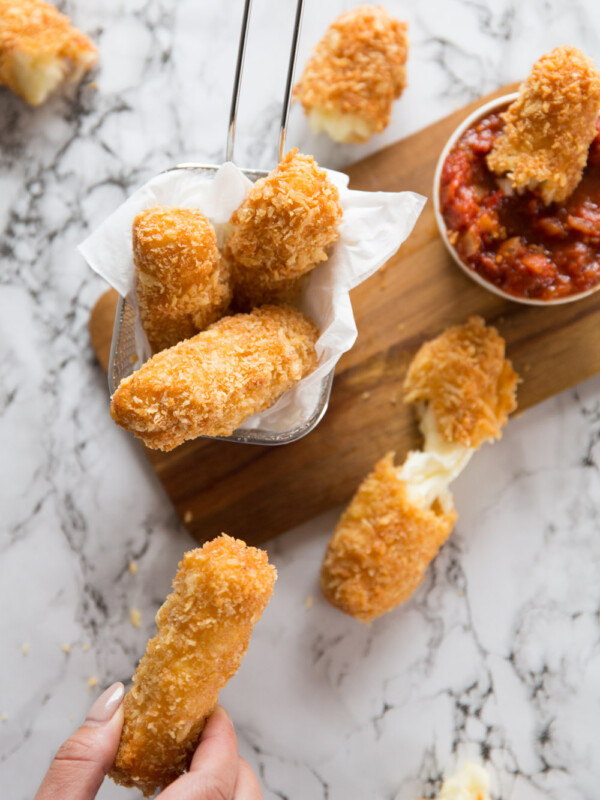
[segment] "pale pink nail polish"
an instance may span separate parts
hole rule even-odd
[[[213,711],[211,716],[221,716],[225,720],[229,722],[229,724],[233,725],[233,722],[229,714],[225,708],[222,705],[218,704]]]
[[[117,682],[104,691],[96,700],[87,715],[85,724],[92,725],[104,724],[110,720],[120,705],[123,699],[125,691],[123,683]]]

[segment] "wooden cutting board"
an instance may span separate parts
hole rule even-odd
[[[351,189],[392,191],[413,190],[430,198],[410,238],[384,268],[353,292],[352,298],[359,334],[355,347],[339,361],[328,411],[316,429],[300,441],[274,448],[199,439],[167,453],[145,451],[187,529],[200,543],[223,531],[256,544],[348,500],[379,457],[393,449],[400,459],[420,441],[413,410],[402,401],[402,385],[407,365],[422,342],[477,313],[496,326],[506,340],[508,354],[523,380],[518,393],[520,412],[600,371],[600,292],[573,304],[546,308],[531,307],[505,301],[479,287],[459,270],[448,256],[437,230],[431,199],[434,168],[445,141],[463,118],[482,103],[516,88],[510,85],[348,168]],[[117,295],[111,290],[99,300],[90,320],[92,342],[102,365],[106,370]]]

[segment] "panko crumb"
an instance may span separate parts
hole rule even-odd
[[[542,56],[534,65],[531,73],[520,88],[519,96],[502,115],[505,125],[487,157],[488,167],[498,175],[506,174],[515,191],[538,190],[544,203],[561,202],[570,196],[580,180],[587,161],[589,147],[596,135],[596,121],[600,112],[600,74],[591,60],[575,47],[561,46]]]
[[[130,574],[135,575],[138,573],[138,563],[134,560],[129,561],[128,569],[130,573]]]
[[[193,519],[193,515],[192,511],[188,510],[184,513],[183,520],[186,525],[191,523]]]
[[[314,597],[313,595],[309,595],[306,599],[305,604],[305,609],[309,610],[313,605],[314,603]]]
[[[81,647],[81,648],[83,652],[87,652],[91,647],[91,646],[90,642],[84,642]]]
[[[133,626],[138,630],[141,626],[141,613],[139,609],[135,608],[130,608],[130,619]]]
[[[383,7],[362,6],[340,15],[331,25],[309,59],[301,79],[294,89],[294,98],[301,102],[313,132],[325,131],[335,142],[352,143],[366,142],[374,133],[380,133],[389,124],[393,101],[401,95],[406,85],[406,63],[408,51],[407,24],[391,17]]]
[[[91,689],[95,688],[98,685],[99,681],[98,677],[94,676],[90,676],[88,679],[88,687]]]
[[[52,5],[42,0],[0,0],[0,85],[6,85],[30,105],[39,106],[63,82],[77,83],[97,61],[97,50],[87,36],[73,26],[68,18]]]
[[[21,651],[23,656],[27,656],[29,654],[30,650],[30,644],[27,642],[23,642],[21,646]]]
[[[64,643],[62,644],[61,645],[61,651],[67,655],[71,654],[71,645],[68,643]]]
[[[2,712],[2,713],[0,716],[0,721],[4,723],[8,721],[9,717],[8,713],[6,712]]]

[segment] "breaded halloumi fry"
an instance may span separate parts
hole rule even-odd
[[[339,237],[339,226],[343,215],[337,187],[330,181],[325,170],[319,168],[313,157],[304,155],[293,148],[268,176],[256,182],[230,220],[231,226],[224,252],[231,266],[236,304],[241,308],[250,309],[264,295],[262,302],[271,302],[283,296],[289,300],[294,292],[295,280],[300,278],[328,257],[326,251]]]
[[[210,222],[198,209],[161,206],[156,206],[144,210],[135,217],[132,230],[137,295],[141,320],[153,352],[158,352],[194,335],[205,328],[224,314],[231,300],[231,289],[227,264],[219,252],[215,230]]]
[[[53,6],[43,0],[0,0],[0,85],[5,85],[33,106],[40,105],[64,81],[77,82],[97,62],[97,50],[87,36],[73,26],[68,17],[62,14]]]
[[[318,335],[317,327],[297,309],[290,307],[261,306],[251,313],[225,317],[195,336],[155,355],[138,370],[123,380],[112,397],[111,414],[116,423],[133,433],[149,447],[168,451],[188,440],[201,436],[228,436],[248,417],[269,407],[286,391],[315,368],[317,361],[315,346]]]
[[[407,24],[391,17],[383,7],[362,6],[344,13],[334,21],[315,49],[294,92],[295,99],[300,100],[314,133],[325,131],[335,142],[356,143],[367,141],[373,134],[382,132],[389,123],[393,101],[400,96],[406,85],[406,64],[408,49]]]
[[[569,197],[579,182],[587,160],[589,147],[596,135],[596,121],[600,113],[600,74],[591,60],[575,47],[561,46],[541,57],[534,65],[530,75],[520,88],[519,96],[502,116],[505,126],[487,157],[488,167],[500,176],[506,173],[515,191],[538,190],[545,204],[562,201]]]
[[[505,343],[494,327],[486,326],[482,317],[472,317],[464,324],[451,327],[434,339],[422,345],[410,364],[404,384],[406,402],[430,405],[440,436],[446,443],[455,443],[471,448],[479,448],[483,442],[501,438],[503,428],[509,415],[516,407],[516,387],[518,378],[509,361],[505,359]]]
[[[124,724],[118,753],[109,775],[118,784],[136,787],[147,797],[174,780],[188,767],[206,719],[215,708],[220,690],[237,671],[248,646],[253,627],[262,614],[273,592],[276,570],[269,563],[265,552],[223,534],[203,546],[185,554],[173,583],[173,590],[156,614],[157,634],[150,641],[133,677],[133,685],[123,701]]]
[[[364,480],[338,524],[327,549],[321,572],[321,587],[324,595],[334,606],[364,622],[368,622],[407,600],[423,580],[427,567],[451,532],[456,518],[453,498],[448,486],[466,466],[475,451],[483,442],[499,438],[508,415],[516,406],[515,392],[517,377],[504,355],[504,342],[495,329],[486,327],[482,318],[473,317],[466,324],[453,327],[420,348],[410,365],[405,384],[407,402],[418,402],[424,441],[423,451],[410,451],[400,468],[393,465],[393,454],[389,454],[376,465],[374,471]]]
[[[427,567],[451,532],[456,518],[455,510],[443,511],[439,503],[420,508],[412,502],[408,495],[406,482],[399,477],[397,468],[393,464],[394,453],[390,453],[375,465],[373,472],[365,478],[339,522],[328,546],[321,570],[320,582],[322,591],[327,600],[344,612],[363,622],[367,623],[408,599],[422,581]]]

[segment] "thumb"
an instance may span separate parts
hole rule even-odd
[[[83,724],[59,749],[36,795],[34,800],[93,800],[106,774],[113,762],[118,748],[123,722],[123,712],[121,706],[124,694],[124,687],[122,683],[115,683],[110,687],[95,701]]]

